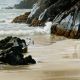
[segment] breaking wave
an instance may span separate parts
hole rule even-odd
[[[0,36],[24,36],[29,35],[42,34],[49,34],[50,32],[50,28],[52,24],[52,22],[47,22],[45,25],[45,27],[35,27],[37,28],[32,27],[28,27],[28,25],[26,24],[14,24],[14,26],[12,26],[13,24],[10,25],[10,24],[6,26],[6,28],[1,27],[3,28],[0,27],[1,28],[0,31]],[[5,23],[5,25],[6,25],[6,24]],[[16,25],[16,26],[15,27],[15,25]]]

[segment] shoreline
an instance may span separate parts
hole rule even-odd
[[[71,39],[67,39],[65,40],[57,41],[57,42],[52,44],[52,45],[45,46],[41,45],[43,46],[37,46],[36,44],[31,47],[29,45],[29,53],[27,54],[31,54],[33,57],[34,58],[35,58],[37,62],[38,63],[34,65],[18,66],[14,67],[16,66],[11,67],[13,66],[8,66],[6,67],[5,65],[6,70],[0,70],[0,76],[1,80],[6,80],[6,77],[9,80],[27,80],[25,79],[32,80],[68,80],[66,79],[71,80],[79,80],[80,78],[80,53],[79,55],[80,41],[78,40]],[[76,51],[76,55],[74,55],[75,51],[75,46],[77,45]],[[10,69],[6,69],[8,68]]]

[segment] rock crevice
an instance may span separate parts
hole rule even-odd
[[[32,57],[31,55],[30,55],[26,57],[24,57],[24,53],[27,53],[28,51],[28,47],[27,49],[28,45],[27,47],[26,43],[24,39],[22,39],[15,37],[9,36],[11,37],[8,37],[0,41],[0,63],[3,64],[17,65],[22,65],[35,64],[36,62]]]

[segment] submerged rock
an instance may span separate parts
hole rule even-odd
[[[28,51],[27,46],[25,40],[15,37],[10,37],[12,36],[8,37],[0,41],[0,50],[1,48],[0,57],[0,62],[5,63],[3,64],[17,65],[22,65],[31,64],[35,64],[36,62],[33,58],[32,60],[32,56],[29,56],[24,58],[24,53],[27,53]]]

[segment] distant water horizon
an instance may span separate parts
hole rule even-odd
[[[19,2],[23,0],[0,0],[0,9],[8,7],[12,7],[16,4],[21,3]]]

